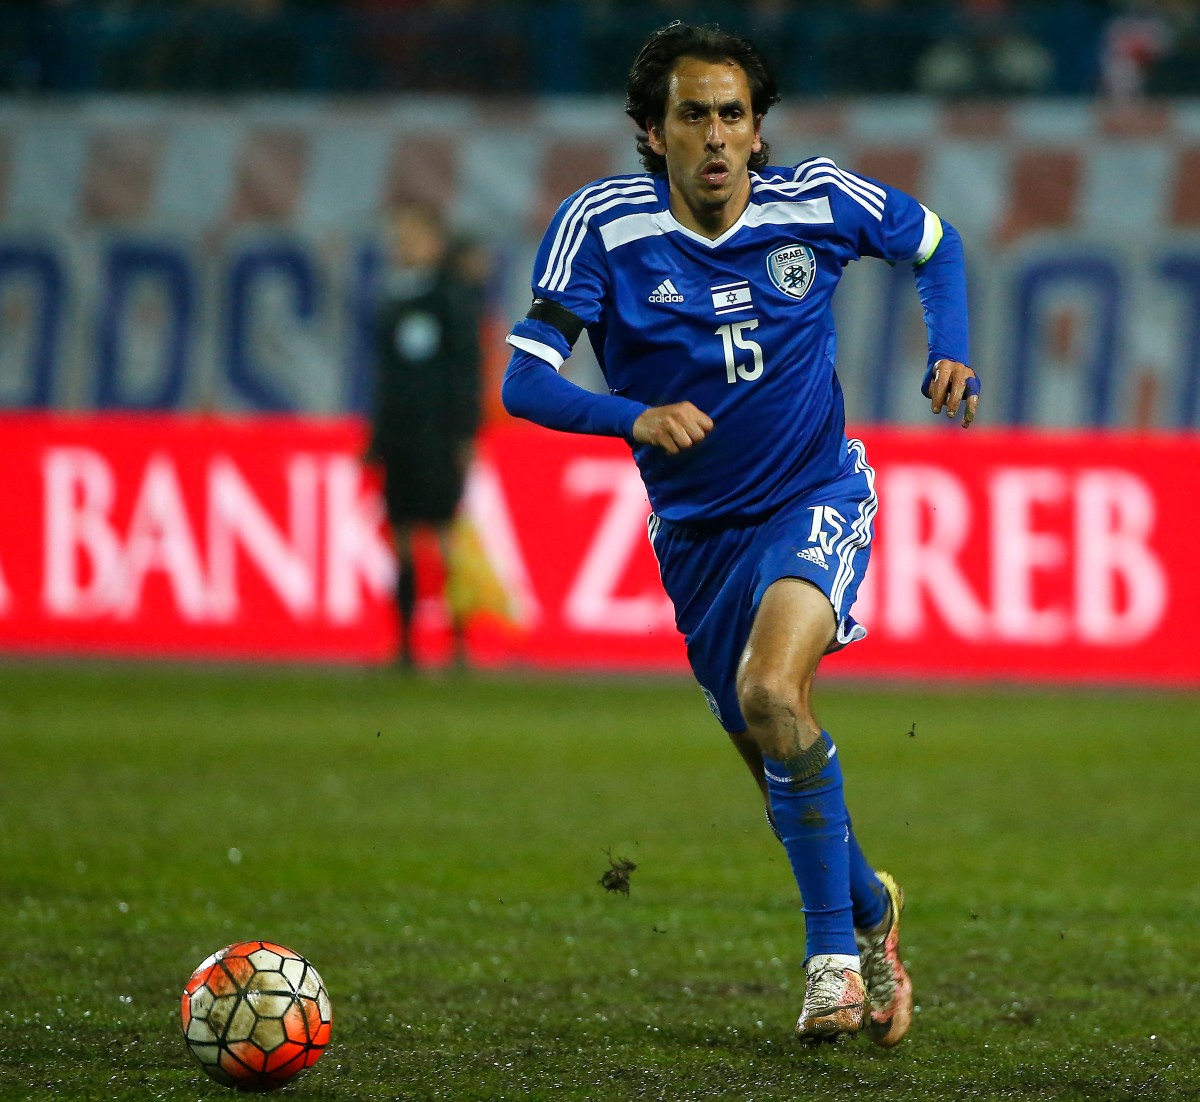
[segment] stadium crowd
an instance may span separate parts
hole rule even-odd
[[[673,19],[714,20],[769,44],[777,67],[795,95],[928,94],[953,98],[1040,95],[1187,95],[1200,93],[1200,5],[1194,0],[754,0],[741,4],[677,0],[265,0],[8,0],[0,10],[0,91],[10,93],[169,92],[191,93],[356,93],[416,91],[477,94],[586,93],[620,88],[628,58],[649,28]]]

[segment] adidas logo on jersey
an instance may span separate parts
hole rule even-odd
[[[658,286],[648,297],[648,303],[684,303],[684,297],[679,293],[669,278],[662,281]]]
[[[822,569],[828,569],[828,564],[820,548],[816,546],[811,546],[797,552],[797,556],[801,558],[819,565]]]

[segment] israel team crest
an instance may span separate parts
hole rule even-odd
[[[772,281],[779,290],[793,298],[800,299],[806,295],[814,282],[816,265],[813,250],[807,246],[797,243],[793,243],[775,250],[768,255],[766,262],[768,273]]]

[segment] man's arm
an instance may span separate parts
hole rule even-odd
[[[631,441],[659,447],[669,454],[676,454],[703,439],[713,428],[713,421],[689,401],[654,408],[616,395],[593,393],[564,378],[546,361],[520,348],[515,348],[502,384],[502,401],[509,414],[530,420],[545,427],[562,431],[621,437]]]
[[[619,395],[594,393],[565,379],[559,372],[587,324],[598,319],[606,296],[608,270],[594,235],[587,232],[586,217],[582,221],[583,236],[576,238],[567,280],[552,261],[559,246],[563,220],[580,220],[579,194],[561,205],[540,249],[534,271],[556,286],[544,285],[535,277],[533,288],[534,297],[528,314],[514,326],[506,341],[514,348],[502,385],[502,402],[509,413],[559,431],[623,437],[629,442],[654,446],[672,455],[692,446],[711,432],[712,421],[688,401],[652,408]]]
[[[713,420],[690,402],[675,402],[668,406],[650,407],[615,394],[595,394],[558,374],[557,366],[564,353],[570,354],[570,342],[561,350],[553,346],[561,340],[535,340],[517,333],[508,338],[513,350],[499,395],[510,414],[561,432],[585,432],[595,436],[618,436],[638,444],[649,444],[674,456],[698,443],[713,430]]]
[[[980,383],[973,369],[968,366],[968,323],[965,263],[961,238],[953,226],[942,220],[940,237],[931,253],[914,268],[915,280],[924,311],[930,350],[928,365],[922,388],[923,394],[930,399],[932,412],[956,418],[962,409],[962,427],[968,427],[977,415],[980,393]]]
[[[528,351],[515,346],[502,383],[501,396],[506,410],[511,414],[559,431],[632,438],[634,424],[646,406],[615,395],[594,393],[567,380],[549,363]]]

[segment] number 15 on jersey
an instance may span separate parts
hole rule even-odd
[[[761,376],[764,366],[762,346],[745,335],[759,326],[758,318],[740,321],[728,323],[719,327],[716,332],[722,339],[727,377],[727,382],[731,384],[741,379],[751,381]],[[739,357],[739,353],[750,353],[750,358],[743,356]]]

